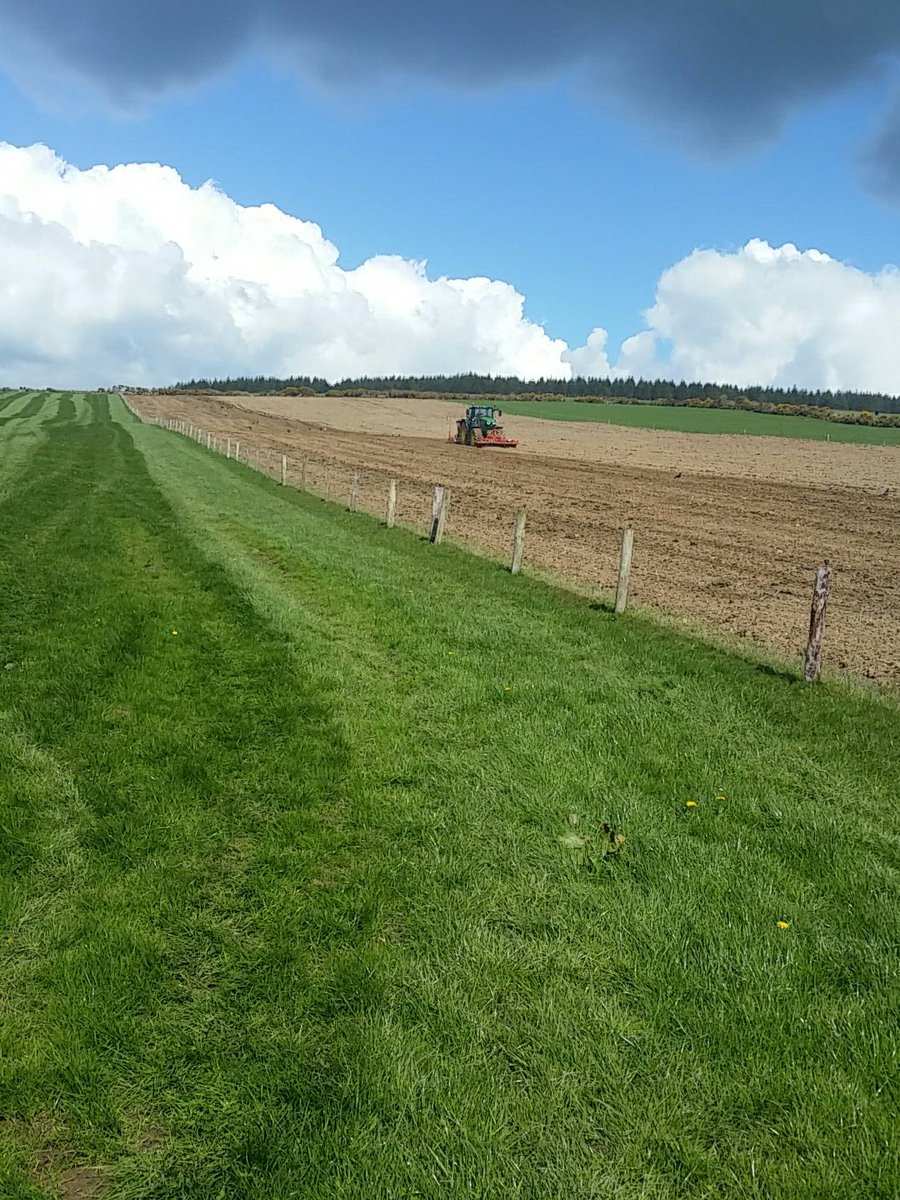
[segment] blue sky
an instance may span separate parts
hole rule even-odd
[[[760,144],[747,145],[738,111],[733,132],[698,141],[689,118],[667,122],[590,87],[567,65],[534,84],[502,78],[491,90],[456,87],[444,77],[391,83],[361,78],[351,90],[318,87],[291,67],[252,47],[198,82],[187,71],[175,90],[144,98],[127,112],[101,93],[89,101],[65,86],[51,96],[39,83],[24,90],[8,74],[0,76],[0,140],[22,147],[41,141],[74,166],[144,162],[170,164],[194,187],[211,178],[240,206],[272,202],[288,213],[317,223],[340,250],[340,264],[348,270],[382,253],[428,262],[428,276],[485,276],[510,283],[526,297],[525,315],[555,337],[579,347],[596,325],[608,330],[611,350],[643,328],[642,312],[652,305],[660,275],[701,247],[733,255],[751,239],[819,250],[870,275],[899,260],[898,211],[867,190],[859,164],[860,151],[874,135],[891,93],[883,72],[845,83],[832,94],[792,98],[783,131]]]

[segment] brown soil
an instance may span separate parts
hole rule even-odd
[[[74,1168],[64,1172],[60,1177],[61,1200],[99,1200],[103,1192],[106,1175],[106,1169],[102,1167],[94,1167],[87,1166]]]
[[[431,485],[439,481],[453,489],[449,535],[500,555],[508,555],[514,511],[522,505],[529,511],[525,561],[534,568],[608,591],[614,587],[621,528],[628,523],[635,528],[632,600],[737,636],[749,637],[796,658],[804,646],[814,568],[826,556],[835,567],[826,638],[828,664],[900,686],[900,448],[799,441],[791,439],[694,435],[510,417],[506,430],[522,439],[518,450],[477,450],[445,442],[451,406],[435,401],[239,398],[151,396],[136,399],[146,416],[179,416],[216,435],[241,439],[241,456],[276,474],[282,452],[290,456],[290,481],[298,484],[301,458],[306,460],[306,486],[346,497],[352,469],[360,470],[360,508],[383,512],[388,478],[400,481],[399,521],[422,527],[429,518]]]
[[[504,415],[505,430],[520,442],[517,455],[524,454],[712,475],[760,479],[813,486],[851,486],[877,490],[900,486],[900,447],[812,441],[791,438],[724,435],[698,435],[589,422],[567,422],[514,415]],[[451,420],[461,415],[464,407],[430,399],[312,397],[304,398],[232,396],[228,399],[243,408],[348,431],[390,436],[429,437],[445,441]]]

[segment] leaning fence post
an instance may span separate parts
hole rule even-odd
[[[386,524],[388,528],[393,528],[395,524],[395,519],[397,496],[397,480],[391,479],[389,483],[387,508],[386,515]]]
[[[434,489],[432,512],[432,525],[430,535],[430,542],[437,545],[442,542],[444,530],[449,510],[450,489],[442,485],[436,485]]]
[[[286,487],[287,479],[287,459],[286,455],[282,454],[281,459],[281,485]]]
[[[523,561],[526,520],[526,509],[521,509],[516,513],[514,532],[512,559],[510,569],[512,574],[520,573]]]
[[[349,507],[350,511],[356,511],[357,506],[359,477],[358,471],[354,470],[352,474],[351,483]]]
[[[615,606],[614,610],[616,614],[622,613],[626,609],[633,549],[634,537],[633,528],[625,528],[622,539]]]
[[[804,663],[804,678],[807,683],[815,682],[819,677],[821,671],[824,628],[831,576],[831,564],[826,560],[816,570],[810,616],[809,634]]]

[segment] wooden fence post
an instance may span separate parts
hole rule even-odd
[[[206,446],[209,451],[212,447],[212,434],[209,432],[207,432],[206,439]]]
[[[282,454],[281,459],[281,485],[286,487],[287,479],[287,459],[286,455]]]
[[[430,542],[437,545],[442,542],[444,531],[449,510],[450,489],[442,485],[436,485],[434,489],[432,512],[432,523],[430,535]]]
[[[324,496],[326,499],[330,499],[330,484],[331,466],[327,464],[325,471],[325,477]]]
[[[350,511],[356,511],[358,498],[358,492],[359,476],[358,471],[354,470],[352,474],[351,483],[349,507]]]
[[[521,509],[516,513],[514,532],[512,559],[510,569],[512,574],[520,573],[523,559],[526,522],[526,509]]]
[[[810,616],[809,634],[804,663],[804,678],[807,683],[815,682],[819,677],[821,671],[824,628],[831,576],[831,564],[826,560],[816,570]]]
[[[393,478],[389,483],[386,517],[386,524],[388,528],[393,528],[395,524],[395,519],[397,496],[397,481]]]
[[[240,461],[240,441],[236,440],[234,444],[234,452],[233,456],[236,461]]]
[[[305,491],[307,488],[307,462],[305,458],[301,460],[300,481],[301,489]]]
[[[633,550],[634,536],[633,530],[629,527],[625,529],[622,539],[615,606],[614,610],[616,614],[621,614],[626,608]]]
[[[231,459],[231,441],[230,436],[227,440],[226,453],[226,458]]]

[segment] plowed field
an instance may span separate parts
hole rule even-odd
[[[456,408],[438,401],[186,397],[140,397],[139,406],[147,416],[179,416],[214,434],[241,439],[243,459],[260,453],[260,465],[274,471],[281,453],[289,454],[291,479],[298,482],[301,459],[306,461],[306,484],[313,490],[347,495],[351,470],[360,470],[360,508],[382,511],[389,477],[400,481],[399,520],[423,527],[429,516],[431,486],[439,481],[453,489],[448,534],[493,554],[508,554],[514,511],[523,505],[529,511],[525,562],[536,569],[608,591],[614,586],[621,528],[631,523],[636,534],[632,601],[797,656],[804,645],[813,568],[828,557],[835,569],[826,640],[827,662],[855,673],[900,686],[900,448],[777,439],[709,436],[510,418],[506,429],[522,441],[517,451],[483,451],[447,444],[446,430]]]

